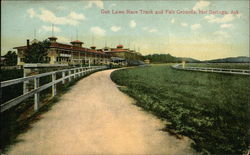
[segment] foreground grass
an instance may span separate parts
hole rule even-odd
[[[248,129],[250,120],[248,115],[249,113],[248,97],[249,91],[249,77],[245,76],[229,75],[210,73],[205,73],[182,71],[174,70],[168,65],[157,65],[150,67],[144,67],[114,71],[111,75],[111,77],[118,85],[127,86],[120,89],[137,100],[137,104],[146,110],[150,111],[159,117],[170,122],[171,124],[165,126],[168,131],[173,131],[177,134],[188,136],[194,141],[193,148],[204,154],[242,154],[248,149],[250,134]]]

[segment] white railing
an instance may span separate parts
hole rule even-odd
[[[34,80],[34,89],[23,94],[0,105],[0,112],[3,112],[20,103],[24,100],[34,95],[34,109],[36,112],[39,108],[39,100],[40,92],[50,87],[52,87],[52,96],[53,98],[56,94],[56,84],[60,83],[61,81],[63,85],[66,81],[67,78],[69,82],[73,79],[72,78],[80,77],[87,74],[100,70],[105,69],[108,67],[106,66],[93,66],[89,67],[82,67],[70,69],[66,69],[57,71],[49,72],[31,76],[27,76],[27,77],[10,80],[1,82],[1,88],[6,87],[20,83],[24,83],[24,85],[26,81]],[[51,75],[53,80],[49,83],[40,86],[39,83],[39,78]],[[56,79],[56,74],[58,73],[62,73],[62,77],[60,79]],[[66,73],[68,73],[67,75],[66,77]]]
[[[181,64],[178,64],[171,66],[176,69],[185,70],[196,71],[209,72],[218,73],[233,74],[246,75],[250,75],[250,70],[242,69],[231,69],[219,68],[215,68],[199,67],[182,67],[182,65]]]

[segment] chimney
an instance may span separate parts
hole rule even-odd
[[[29,39],[27,39],[27,47],[29,47],[30,46],[29,41]]]

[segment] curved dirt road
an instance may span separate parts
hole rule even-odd
[[[52,107],[52,109],[43,115],[41,120],[33,124],[31,129],[17,138],[22,141],[12,146],[7,154],[14,155],[63,155],[110,154],[167,154],[175,155],[186,154],[194,154],[190,148],[188,140],[185,139],[179,140],[165,132],[159,130],[164,127],[163,122],[151,115],[143,111],[133,104],[133,100],[129,97],[118,90],[115,84],[111,81],[110,76],[112,70],[108,70],[95,73],[81,80],[66,94],[62,96],[60,101]]]

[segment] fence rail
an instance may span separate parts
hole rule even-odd
[[[182,67],[182,65],[181,64],[178,64],[171,66],[176,69],[183,70],[195,71],[208,72],[218,73],[233,74],[246,75],[250,75],[250,70],[240,69],[231,69],[219,68],[215,68],[199,67]]]
[[[73,77],[74,78],[82,76],[99,70],[105,69],[108,67],[106,66],[93,66],[89,67],[81,67],[77,68],[60,70],[31,76],[5,81],[1,82],[1,88],[6,87],[20,83],[24,83],[24,85],[27,81],[34,80],[34,89],[23,94],[0,105],[0,111],[1,113],[17,105],[26,99],[30,97],[34,96],[34,109],[36,112],[39,108],[39,100],[40,92],[45,89],[52,87],[52,96],[54,97],[56,94],[56,84],[60,83],[61,81],[64,85],[66,79],[68,79],[68,81],[71,81]],[[40,86],[39,83],[39,78],[44,77],[46,76],[52,76],[52,81],[49,83]],[[62,77],[58,79],[56,79],[56,74],[58,73],[62,73]],[[66,77],[66,73],[68,73],[67,75]]]

